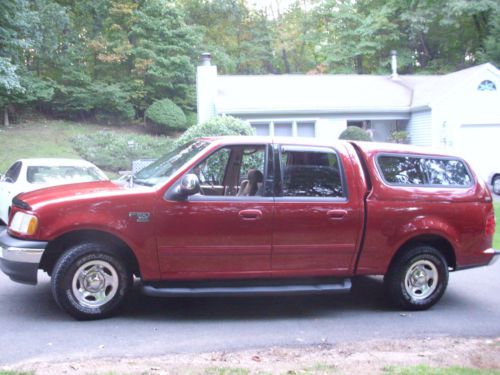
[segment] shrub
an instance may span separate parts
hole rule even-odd
[[[141,135],[128,133],[117,133],[110,131],[102,131],[86,135],[79,135],[71,139],[74,148],[79,154],[83,158],[92,162],[102,169],[117,172],[121,170],[130,170],[133,160],[148,158],[156,159],[168,152],[173,148],[173,139],[162,136]]]
[[[185,144],[193,139],[200,137],[214,136],[233,135],[254,135],[255,131],[251,126],[236,118],[229,116],[218,116],[211,119],[202,124],[190,127],[182,136],[177,139],[176,144],[179,145]]]
[[[354,126],[349,126],[340,134],[339,139],[344,140],[349,140],[368,141],[372,141],[371,136],[364,130],[358,127]]]
[[[147,108],[145,115],[146,119],[153,123],[158,132],[164,134],[170,131],[174,131],[185,130],[187,126],[186,116],[184,114],[181,108],[176,105],[175,103],[168,99],[164,99],[155,102]]]

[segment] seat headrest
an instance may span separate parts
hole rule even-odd
[[[256,169],[250,169],[248,172],[248,179],[251,184],[253,184],[263,182],[263,173]]]

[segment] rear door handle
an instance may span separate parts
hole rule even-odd
[[[261,218],[262,216],[262,211],[255,209],[250,209],[246,210],[243,210],[238,212],[239,217],[243,220],[257,220]]]
[[[348,212],[346,210],[338,209],[334,209],[336,210],[331,210],[327,211],[327,215],[329,219],[334,219],[332,220],[341,219],[346,216]]]

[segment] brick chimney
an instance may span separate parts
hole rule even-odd
[[[215,101],[217,92],[217,67],[211,64],[211,53],[202,53],[200,57],[200,64],[197,68],[197,77],[196,81],[197,95],[197,106],[198,124],[203,123],[212,117],[216,115]]]

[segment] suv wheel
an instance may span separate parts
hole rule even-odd
[[[497,195],[500,195],[500,176],[496,176],[493,180],[492,183],[492,188],[493,192]]]
[[[440,252],[436,248],[429,246],[423,245],[414,247],[397,258],[390,268],[385,280],[385,285],[389,296],[394,304],[408,310],[424,310],[429,308],[437,302],[442,296],[447,286],[448,280],[448,269],[446,261]]]
[[[118,257],[114,251],[103,244],[95,243],[85,243],[73,247],[63,254],[54,267],[52,275],[52,293],[57,304],[64,310],[77,319],[85,320],[98,319],[110,316],[121,307],[132,287],[132,275],[125,262]]]

